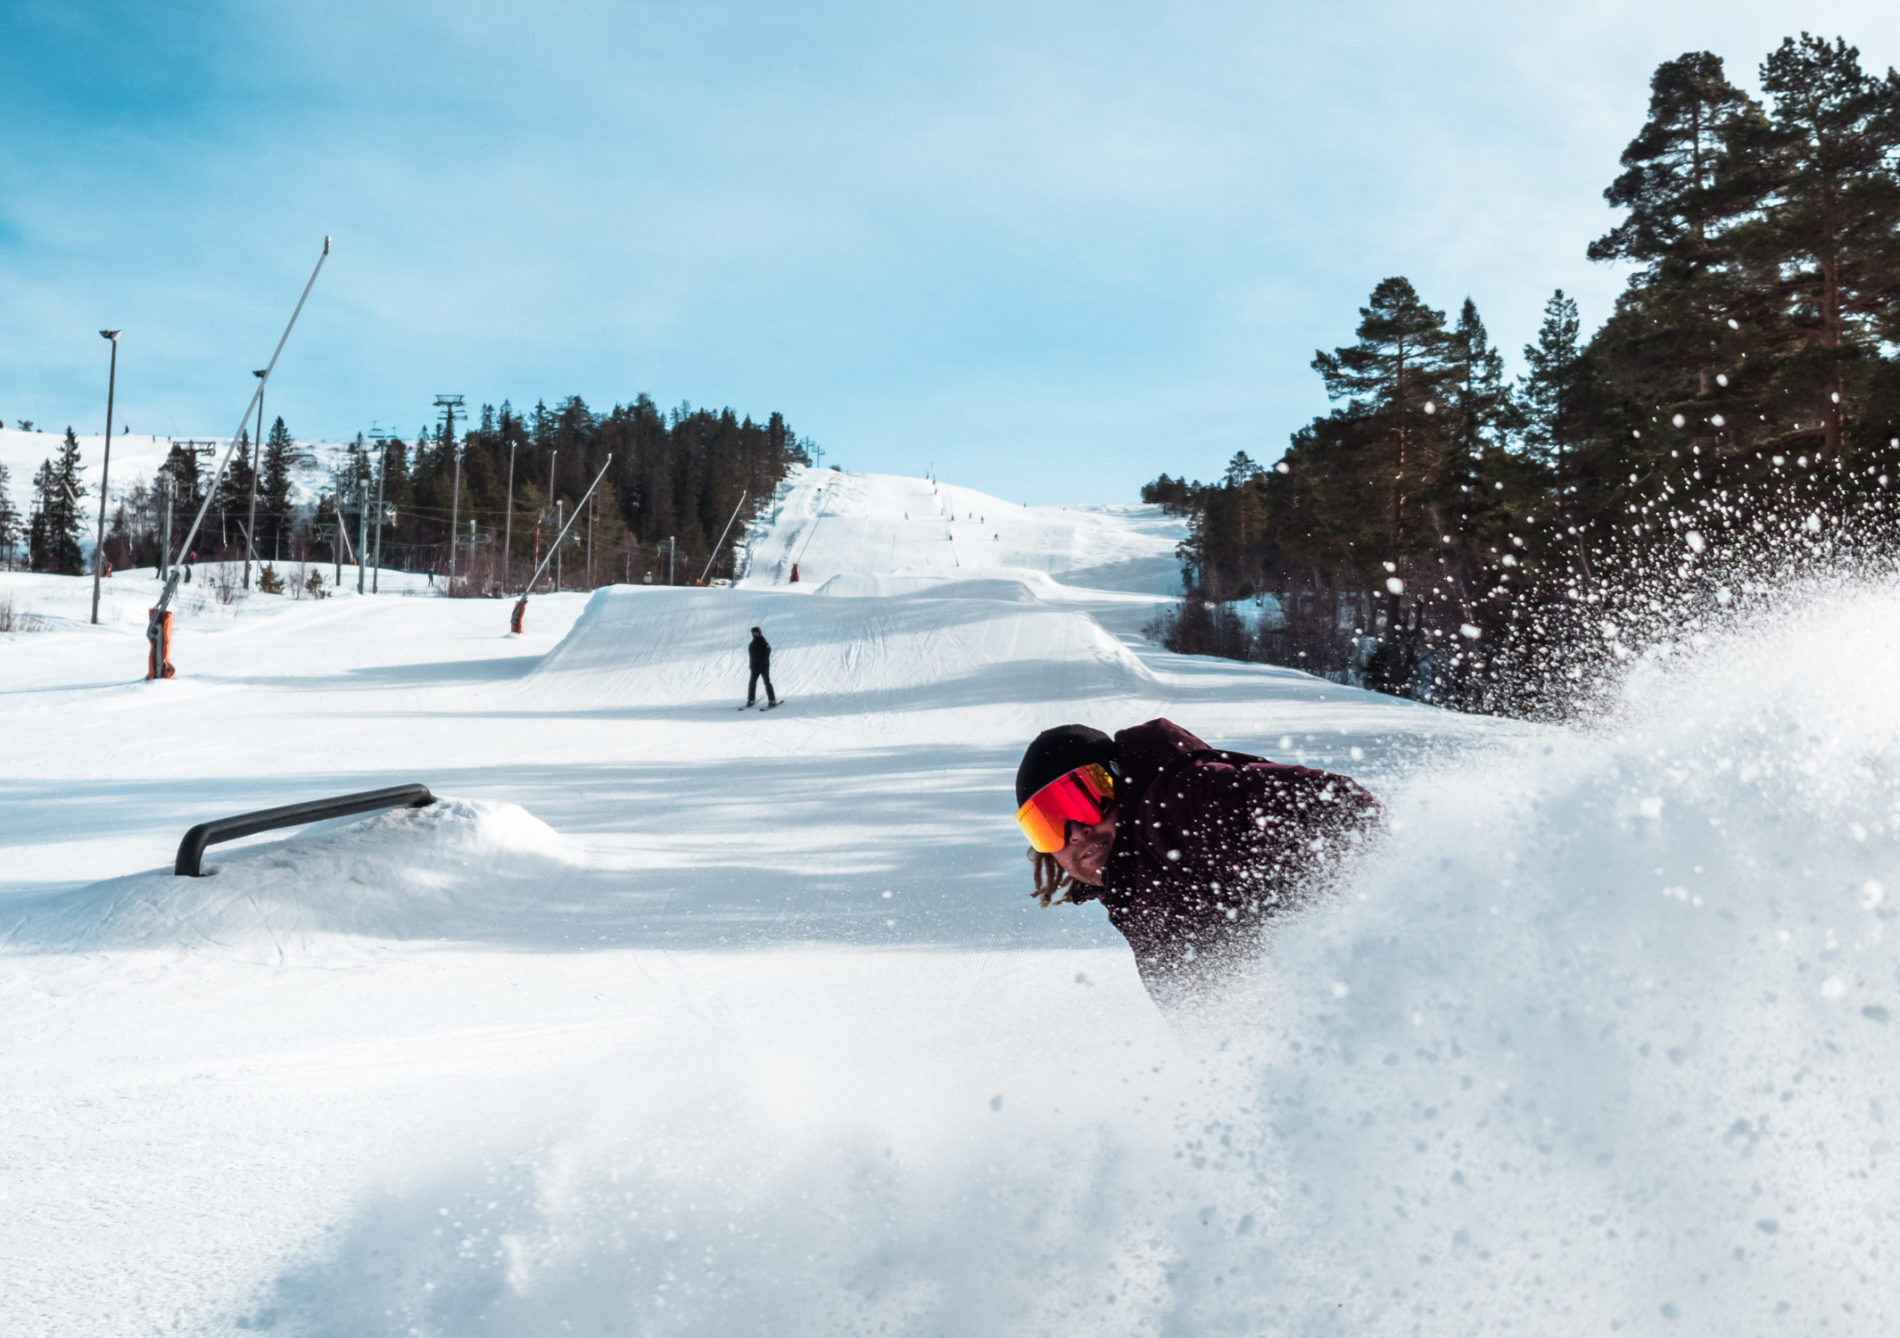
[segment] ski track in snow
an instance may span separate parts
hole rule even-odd
[[[1900,592],[1850,588],[1633,674],[1621,714],[1586,730],[1457,717],[1274,669],[1165,654],[1139,636],[1173,582],[1178,525],[1152,508],[1027,508],[943,482],[801,470],[750,536],[750,575],[731,591],[629,587],[533,599],[524,637],[505,636],[506,604],[429,598],[186,600],[169,684],[139,683],[149,572],[114,576],[100,627],[87,626],[88,582],[0,573],[0,588],[46,630],[1,635],[0,872],[0,1333],[362,1334],[1891,1333],[1900,1319],[1889,1119],[1900,1110],[1891,904],[1900,884],[1900,686],[1880,671],[1900,648]],[[1014,763],[1034,730],[1074,718],[1114,729],[1164,713],[1220,744],[1353,772],[1387,799],[1395,832],[1331,904],[1282,928],[1260,973],[1217,1017],[1164,1022],[1098,909],[1036,910],[1010,809]],[[426,780],[444,802],[213,847],[204,880],[168,876],[177,837],[205,817],[404,780]],[[747,627],[765,627],[784,709],[742,714]]]

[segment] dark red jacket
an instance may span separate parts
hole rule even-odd
[[[1345,777],[1214,748],[1164,718],[1118,732],[1117,831],[1100,890],[1078,886],[1069,893],[1074,900],[1101,899],[1112,923],[1131,944],[1144,983],[1158,1002],[1176,1002],[1253,953],[1265,920],[1309,901],[1325,884],[1332,866],[1363,841],[1378,819],[1379,805],[1369,793]]]

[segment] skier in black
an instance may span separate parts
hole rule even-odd
[[[746,707],[750,708],[756,704],[756,693],[759,682],[763,679],[768,698],[768,708],[776,705],[776,698],[770,675],[770,662],[771,648],[760,628],[756,626],[750,629],[752,638],[749,645],[750,675]]]

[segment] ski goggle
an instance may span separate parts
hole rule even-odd
[[[1078,822],[1091,826],[1101,822],[1112,804],[1114,796],[1114,778],[1103,765],[1089,764],[1065,774],[1038,790],[1018,811],[1017,820],[1035,851],[1050,854],[1060,851],[1067,844],[1067,823]]]

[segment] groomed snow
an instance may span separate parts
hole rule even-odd
[[[179,619],[173,682],[141,683],[149,574],[115,575],[102,627],[86,625],[86,582],[0,574],[0,592],[43,630],[0,635],[5,868],[0,877],[0,1332],[23,1333],[521,1334],[1890,1332],[1899,1316],[1887,1114],[1900,1109],[1890,899],[1900,887],[1900,694],[1889,674],[1900,622],[1895,590],[1819,591],[1798,623],[1737,629],[1730,643],[1639,671],[1622,718],[1575,732],[1457,717],[1269,668],[1167,655],[1139,636],[1173,583],[1178,525],[1151,508],[1029,508],[947,483],[802,470],[765,513],[737,589],[622,588],[533,599],[524,636],[507,636],[505,603],[420,597],[198,600]],[[1035,909],[1010,811],[1014,762],[1035,729],[1077,718],[1112,730],[1163,713],[1221,744],[1353,772],[1389,802],[1395,835],[1335,901],[1285,928],[1248,997],[1219,1018],[1168,1024],[1096,908]],[[166,873],[183,829],[209,816],[417,779],[443,802],[213,848],[203,881]],[[750,625],[766,628],[782,709],[741,713]]]

